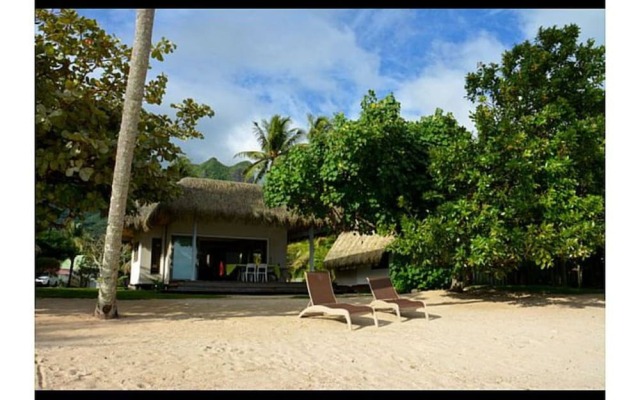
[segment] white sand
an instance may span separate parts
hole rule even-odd
[[[416,312],[398,321],[394,314],[378,312],[380,327],[376,328],[368,315],[353,316],[353,330],[349,331],[343,319],[328,316],[297,318],[298,313],[306,306],[307,299],[288,296],[234,296],[217,299],[157,300],[119,301],[120,320],[99,321],[91,315],[96,300],[62,299],[37,299],[35,314],[35,389],[444,389],[605,389],[605,304],[603,295],[560,296],[556,295],[515,296],[466,294],[455,295],[442,291],[429,291],[412,295],[429,301],[431,317],[428,322]],[[340,296],[340,301],[367,304],[371,296]]]

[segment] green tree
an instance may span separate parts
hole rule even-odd
[[[578,44],[579,28],[573,24],[565,27],[541,29],[533,42],[526,41],[503,54],[501,64],[482,65],[467,77],[466,87],[469,98],[477,104],[473,117],[478,131],[477,140],[462,149],[455,146],[433,158],[432,171],[438,176],[436,190],[450,197],[423,220],[404,220],[405,232],[412,233],[394,244],[397,252],[423,260],[429,266],[447,266],[453,271],[452,289],[461,290],[472,271],[490,274],[500,278],[517,268],[527,265],[536,265],[541,268],[559,267],[564,278],[568,265],[577,265],[601,249],[604,241],[604,47],[594,45],[593,40]],[[463,191],[452,190],[454,185],[465,186]]]
[[[36,33],[35,38],[35,196],[36,232],[65,224],[88,212],[98,211],[105,215],[108,208],[119,127],[121,120],[131,49],[100,28],[95,20],[81,17],[72,9],[55,10],[37,9],[35,16]],[[201,138],[202,134],[196,130],[198,120],[206,116],[213,116],[212,109],[186,98],[182,103],[170,105],[176,110],[174,118],[142,109],[138,138],[132,165],[133,176],[128,203],[131,211],[136,200],[142,204],[161,200],[178,192],[175,182],[180,178],[177,169],[163,167],[182,154],[181,148],[172,143],[173,139]],[[149,104],[160,105],[165,91],[168,77],[160,75],[146,82],[143,99]],[[159,61],[175,49],[175,45],[163,38],[151,48],[151,57]]]
[[[310,248],[308,239],[288,244],[287,249],[287,266],[289,270],[290,277],[295,279],[304,277],[304,272],[309,270]],[[314,270],[319,271],[325,270],[323,265],[324,259],[336,239],[335,235],[319,237],[314,238]]]
[[[293,149],[284,160],[273,167],[267,175],[264,189],[265,199],[271,206],[283,205],[302,214],[325,220],[337,231],[356,230],[366,233],[374,231],[399,230],[402,216],[410,215],[415,218],[423,218],[440,200],[433,192],[433,177],[429,171],[430,148],[448,140],[447,137],[468,133],[455,123],[454,119],[439,112],[437,116],[409,123],[400,116],[400,105],[391,94],[379,101],[371,90],[361,102],[362,110],[358,119],[352,121],[339,114],[334,118],[332,130],[311,141],[309,145]]]
[[[186,156],[179,156],[171,163],[171,167],[175,169],[179,173],[180,178],[187,177],[200,177],[200,173],[199,173],[197,165],[193,164],[190,159]]]
[[[566,283],[566,263],[575,264],[595,253],[604,243],[604,227],[605,65],[605,46],[595,46],[593,39],[578,43],[580,28],[574,24],[563,27],[540,28],[534,42],[526,41],[503,54],[501,65],[482,65],[477,72],[468,75],[466,88],[470,99],[478,104],[474,117],[478,128],[479,144],[483,155],[482,166],[494,173],[484,175],[477,183],[476,201],[490,204],[497,209],[497,217],[516,241],[508,244],[510,258],[532,262],[545,269],[559,264],[562,269],[563,283]],[[492,251],[493,247],[489,244],[485,250]]]
[[[332,129],[332,122],[328,117],[324,116],[318,116],[316,117],[309,113],[307,116],[308,128],[306,132],[304,133],[310,141],[314,140],[318,136],[326,133]]]
[[[277,114],[272,116],[269,120],[262,120],[260,124],[254,121],[254,133],[260,146],[261,150],[257,151],[246,151],[235,154],[235,157],[244,157],[249,159],[253,162],[244,172],[245,181],[259,182],[268,170],[272,167],[278,158],[287,154],[297,143],[304,136],[304,131],[296,128],[291,128],[291,121],[290,117],[283,117]]]

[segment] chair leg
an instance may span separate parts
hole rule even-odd
[[[348,330],[352,331],[351,330],[351,319],[349,313],[347,313],[343,316],[345,316],[347,322]]]
[[[402,319],[401,318],[400,308],[398,304],[393,304],[396,314],[398,319]]]
[[[379,326],[378,321],[375,309],[372,308],[372,312],[375,325],[378,329]]]

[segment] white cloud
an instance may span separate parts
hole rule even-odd
[[[165,104],[189,97],[213,107],[217,115],[210,121],[204,119],[200,125],[206,139],[179,144],[194,162],[201,162],[214,155],[225,164],[239,162],[232,156],[239,151],[258,149],[252,133],[252,121],[267,119],[274,114],[289,115],[297,126],[306,128],[306,113],[331,115],[350,106],[354,95],[362,96],[368,88],[384,85],[386,81],[378,73],[380,61],[378,56],[359,47],[354,32],[338,24],[335,14],[310,10],[258,10],[248,11],[228,10],[184,11],[174,16],[159,10],[159,22],[154,28],[154,38],[165,36],[178,45],[177,51],[155,67],[153,72],[165,71],[169,78],[169,86],[165,100]]]
[[[404,117],[411,119],[434,113],[436,106],[453,113],[460,123],[473,130],[469,115],[472,105],[465,97],[464,82],[466,74],[475,70],[478,62],[499,61],[500,53],[524,36],[533,38],[539,24],[575,22],[582,26],[584,35],[597,37],[604,29],[603,10],[524,10],[474,15],[458,15],[456,11],[434,13],[415,10],[341,10],[266,9],[248,10],[215,9],[195,10],[172,10],[158,9],[154,26],[154,41],[166,37],[177,44],[177,50],[162,63],[154,63],[151,75],[164,71],[170,79],[163,109],[168,109],[168,104],[189,97],[213,107],[216,113],[215,118],[202,120],[199,126],[206,139],[181,142],[180,146],[195,163],[214,156],[227,165],[237,162],[233,157],[237,152],[259,148],[252,133],[252,122],[270,118],[274,114],[291,116],[295,126],[306,128],[306,114],[327,115],[343,112],[350,118],[357,118],[360,111],[360,101],[369,89],[375,90],[379,98],[392,90],[401,103]],[[133,14],[130,10],[102,11],[105,21],[119,25],[104,28],[121,36],[129,37]]]
[[[435,43],[428,57],[433,62],[425,67],[419,77],[413,80],[402,83],[395,93],[396,98],[401,102],[403,115],[409,119],[417,119],[421,116],[433,114],[436,108],[440,108],[447,113],[451,112],[459,123],[471,131],[475,130],[469,116],[473,105],[465,98],[466,92],[464,88],[466,74],[476,70],[478,62],[498,62],[505,46],[489,33],[481,31],[478,36],[463,43],[439,42]]]
[[[544,9],[542,10],[518,10],[517,12],[523,24],[522,31],[529,40],[534,39],[540,27],[550,27],[554,25],[561,27],[572,23],[576,24],[581,28],[580,41],[585,41],[592,37],[598,45],[605,44],[605,9]]]

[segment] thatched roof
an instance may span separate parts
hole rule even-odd
[[[217,220],[233,222],[239,221],[251,223],[274,224],[294,228],[303,228],[311,225],[311,221],[293,214],[282,208],[269,208],[264,204],[262,189],[259,185],[246,183],[200,178],[184,178],[177,183],[182,188],[182,194],[174,200],[166,203],[157,203],[139,208],[137,217],[131,218],[127,221],[127,225],[134,230],[149,230],[152,226],[164,225],[183,217],[195,215],[198,220]]]
[[[362,265],[374,265],[379,263],[387,246],[395,239],[391,236],[381,236],[376,234],[366,235],[362,235],[356,232],[345,232],[340,234],[327,254],[324,260],[324,266],[328,268],[334,268],[339,269],[343,268],[356,267]]]

